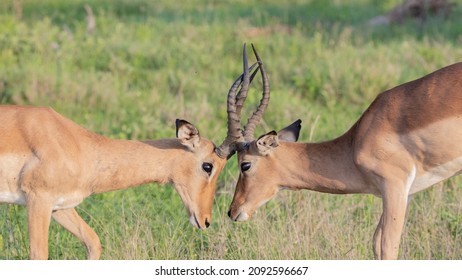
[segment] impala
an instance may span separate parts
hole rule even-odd
[[[462,62],[445,67],[422,78],[404,84],[384,92],[377,97],[354,125],[343,135],[333,140],[321,143],[294,143],[297,139],[300,128],[300,121],[296,122],[279,133],[272,131],[255,140],[250,137],[239,145],[244,148],[238,151],[238,161],[240,168],[240,174],[229,213],[230,218],[235,221],[244,221],[250,218],[256,209],[274,196],[281,189],[299,190],[305,189],[328,193],[341,194],[359,193],[376,195],[382,198],[383,211],[373,238],[373,248],[376,259],[396,259],[410,196],[437,183],[460,173],[462,168]]]
[[[101,245],[98,236],[80,216],[75,209],[85,198],[93,194],[129,188],[149,182],[172,183],[187,209],[190,223],[194,226],[201,229],[207,228],[211,221],[211,213],[216,181],[227,160],[233,153],[234,131],[228,131],[228,135],[222,145],[217,147],[210,141],[201,137],[196,127],[184,120],[176,120],[176,130],[177,138],[145,141],[125,140],[113,140],[87,130],[49,108],[17,106],[0,106],[0,203],[24,204],[27,208],[30,259],[48,259],[48,234],[51,218],[74,235],[86,245],[88,259],[99,259],[101,252]],[[229,92],[228,104],[229,118],[233,118],[237,110],[241,110],[250,83],[260,66],[261,62],[256,63],[249,69],[244,45],[244,73],[234,83]],[[249,125],[254,126],[259,122],[267,103],[267,99],[259,107],[255,116],[249,120]],[[259,65],[253,74],[248,74],[256,64]],[[235,91],[241,86],[238,96]]]

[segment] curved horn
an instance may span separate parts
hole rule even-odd
[[[249,119],[247,124],[245,127],[243,135],[246,142],[251,142],[254,138],[254,132],[257,125],[259,124],[268,105],[270,97],[270,90],[269,79],[267,75],[266,70],[253,44],[252,43],[252,48],[254,52],[256,58],[259,64],[262,78],[263,82],[263,93],[262,98],[259,105],[257,109]]]
[[[233,155],[236,150],[236,143],[243,142],[243,134],[241,129],[240,116],[241,110],[249,89],[249,85],[258,70],[258,67],[250,77],[249,74],[258,63],[254,63],[249,69],[246,50],[246,46],[244,43],[243,57],[244,73],[237,78],[229,90],[227,102],[227,112],[228,118],[227,127],[228,129],[227,136],[223,142],[216,150],[217,155],[222,158],[228,158]],[[236,96],[237,89],[242,83],[242,86],[239,92],[238,96]]]
[[[240,118],[243,105],[247,97],[248,89],[248,85],[247,87],[244,91],[242,86],[241,89],[236,97],[236,111]],[[251,72],[255,65],[258,65],[257,69],[251,74],[250,79],[250,83],[252,82],[257,73],[259,69],[260,65],[258,62],[255,62],[249,69]]]

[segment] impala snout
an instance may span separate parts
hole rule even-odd
[[[240,177],[236,186],[236,191],[228,213],[228,217],[232,220],[236,222],[242,221],[246,221],[250,219],[255,211],[255,209],[259,207],[258,203],[253,203],[253,201],[248,199],[246,191],[247,189],[243,183],[242,185],[242,177]]]
[[[211,223],[212,219],[212,210],[214,190],[215,190],[214,186],[210,186],[210,188],[206,187],[207,191],[198,193],[194,192],[187,192],[180,188],[178,192],[185,206],[190,224],[194,227],[200,229],[205,229],[209,227]]]
[[[212,209],[215,186],[209,186],[205,188],[204,192],[198,193],[194,193],[180,194],[181,199],[182,198],[187,211],[189,221],[192,226],[199,229],[204,229],[208,228],[211,224],[212,220]]]
[[[215,181],[211,183],[204,186],[199,184],[183,185],[175,185],[177,191],[181,198],[186,210],[188,219],[191,225],[196,228],[201,229],[205,229],[209,227],[211,223],[212,217],[212,208],[214,196],[215,188]]]
[[[258,208],[269,200],[267,199],[258,200],[248,199],[241,191],[236,191],[233,201],[228,212],[228,217],[235,222],[241,222],[245,221],[250,220]],[[237,190],[240,189],[238,184]]]
[[[246,221],[250,219],[252,217],[248,213],[242,210],[239,209],[236,211],[229,210],[228,213],[229,218],[236,222]]]
[[[205,229],[209,227],[210,225],[211,219],[210,217],[206,217],[204,218],[200,221],[195,214],[191,214],[189,218],[189,223],[190,221],[191,225],[199,229]]]

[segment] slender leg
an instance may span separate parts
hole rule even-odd
[[[88,259],[99,259],[101,254],[101,246],[99,238],[95,232],[90,227],[79,215],[74,208],[70,208],[72,209],[67,209],[54,211],[52,215],[55,221],[58,223],[84,243],[87,249],[87,255]]]
[[[383,201],[383,212],[381,222],[382,227],[381,232],[381,242],[380,247],[381,259],[396,259],[398,255],[399,246],[405,218],[407,206],[407,200],[408,196],[405,192],[405,187],[398,184],[389,184],[384,188]]]
[[[373,248],[375,259],[380,259],[381,257],[381,246],[382,230],[383,218],[383,214],[382,214],[379,221],[378,225],[374,234],[373,241]]]
[[[30,248],[30,259],[39,260],[44,260],[48,259],[48,235],[50,222],[51,218],[52,206],[46,200],[42,200],[37,197],[33,197],[28,199],[27,205],[28,223],[29,240]]]

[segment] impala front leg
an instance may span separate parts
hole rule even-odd
[[[101,244],[98,235],[90,227],[79,215],[74,208],[66,209],[54,211],[52,215],[53,215],[54,220],[74,235],[80,240],[84,243],[87,249],[87,253],[88,259],[93,259],[91,260],[99,259],[101,254]]]
[[[52,209],[52,205],[45,200],[39,198],[35,196],[32,198],[28,198],[27,204],[28,226],[29,237],[30,251],[30,259],[37,260],[44,260],[48,259],[48,235]]]
[[[380,253],[380,259],[397,259],[401,235],[403,230],[406,213],[408,195],[404,190],[404,186],[396,185],[386,185],[383,197],[383,213],[379,225],[382,229],[377,229],[376,233],[381,239],[379,251]]]

